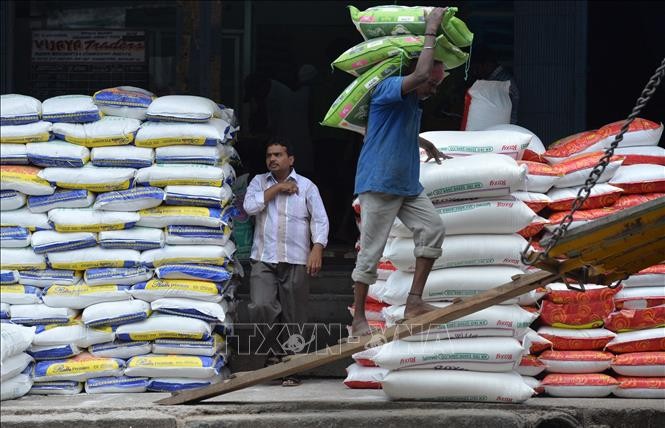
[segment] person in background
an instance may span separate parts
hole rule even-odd
[[[470,75],[469,84],[471,85],[477,80],[502,81],[510,81],[510,85],[509,94],[512,106],[511,111],[511,124],[517,124],[519,100],[519,91],[513,75],[509,70],[499,63],[496,53],[488,46],[484,44],[480,44],[471,51],[469,74]]]
[[[327,246],[329,226],[327,214],[316,185],[307,178],[296,173],[293,166],[295,160],[290,142],[283,138],[276,137],[270,139],[266,145],[265,160],[269,172],[255,176],[248,186],[243,205],[248,214],[256,217],[251,255],[250,300],[248,307],[251,323],[271,325],[275,323],[297,324],[301,325],[307,322],[309,283],[308,276],[316,276],[321,269],[323,250]],[[268,330],[264,337],[273,355],[267,356],[266,365],[276,364],[285,353],[283,344],[278,342],[279,329]],[[292,376],[283,379],[282,386],[296,386],[300,384],[300,378]]]
[[[355,193],[359,195],[361,214],[360,249],[352,275],[354,283],[354,314],[351,329],[352,336],[360,336],[374,333],[366,320],[365,303],[369,286],[377,280],[377,266],[395,218],[399,218],[414,234],[416,265],[413,280],[406,304],[405,315],[406,320],[436,308],[422,301],[423,290],[434,262],[442,253],[441,245],[444,238],[444,226],[431,201],[423,192],[423,187],[419,182],[420,161],[419,146],[427,152],[428,158],[440,163],[443,156],[432,143],[419,137],[422,110],[419,102],[435,94],[444,77],[443,63],[433,61],[433,53],[437,31],[441,24],[445,8],[434,8],[426,17],[426,29],[424,47],[415,65],[410,68],[407,75],[387,78],[377,85],[371,97],[368,120],[364,142],[358,161],[355,183]]]

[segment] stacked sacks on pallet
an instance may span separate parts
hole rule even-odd
[[[553,350],[541,353],[539,359],[546,367],[547,374],[542,383],[547,394],[559,397],[602,397],[610,395],[616,387],[617,383],[613,377],[603,373],[608,370],[614,354],[603,350],[606,344],[615,337],[614,333],[602,327],[603,321],[614,309],[614,296],[621,290],[598,285],[585,285],[585,292],[570,289],[563,283],[553,283],[546,287],[548,292],[542,304],[540,321],[545,325],[539,329],[538,333],[552,342]]]
[[[432,7],[378,6],[361,11],[350,5],[351,19],[365,41],[343,52],[331,65],[356,77],[356,78],[335,100],[321,123],[322,125],[347,129],[363,134],[367,120],[369,100],[371,93],[378,83],[388,77],[398,75],[406,69],[411,61],[418,57],[424,45],[424,34],[426,30],[425,13],[431,11]],[[453,69],[467,62],[469,55],[459,48],[471,46],[473,35],[461,20],[455,16],[458,9],[454,7],[448,7],[437,35],[434,53],[435,60],[441,61],[446,69]]]
[[[142,391],[151,385],[149,377],[122,376],[128,359],[135,355],[167,353],[177,360],[184,358],[179,354],[192,354],[215,362],[179,362],[185,369],[188,365],[214,367],[218,375],[225,363],[223,335],[230,329],[234,285],[229,288],[232,272],[233,243],[228,239],[231,231],[230,210],[222,211],[233,197],[229,187],[236,175],[225,160],[235,152],[229,145],[234,127],[230,125],[221,126],[227,134],[220,140],[188,134],[175,136],[186,144],[215,144],[202,152],[191,146],[185,155],[174,145],[159,159],[179,165],[184,161],[191,170],[201,163],[215,170],[183,174],[185,167],[140,175],[154,166],[155,149],[132,144],[153,97],[140,89],[124,87],[101,91],[94,96],[108,114],[122,114],[128,117],[100,117],[89,97],[57,97],[44,103],[59,140],[26,145],[26,161],[45,168],[6,166],[9,162],[26,163],[18,156],[4,157],[5,129],[3,125],[2,224],[2,290],[3,315],[18,323],[37,326],[37,336],[28,351],[37,361],[32,393],[65,394],[81,392],[85,380],[87,392]],[[154,317],[161,319],[152,313],[173,317],[165,334],[154,340],[121,341],[116,329]],[[156,383],[156,388],[176,390],[201,385],[201,381],[181,380],[172,372],[174,382]],[[209,291],[215,290],[214,303],[181,297],[189,290]],[[233,122],[232,112],[204,99],[205,108]],[[133,292],[162,291],[161,299],[140,300]],[[168,135],[155,145],[174,144],[174,135]],[[198,111],[184,103],[187,113]],[[156,271],[158,280],[151,282]]]

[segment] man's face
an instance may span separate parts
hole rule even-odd
[[[292,155],[288,155],[286,147],[279,145],[271,145],[267,148],[266,155],[266,163],[268,170],[274,174],[288,173],[293,165],[294,161],[294,157]]]

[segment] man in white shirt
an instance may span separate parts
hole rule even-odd
[[[275,323],[300,324],[307,322],[307,307],[309,292],[308,275],[315,276],[321,270],[323,250],[327,244],[329,227],[328,218],[317,186],[305,177],[298,175],[293,167],[295,159],[288,140],[273,137],[266,145],[266,162],[269,172],[255,176],[248,186],[243,205],[246,212],[255,217],[254,237],[251,255],[250,296],[251,301],[248,307],[250,319],[253,323],[270,325]],[[268,359],[266,364],[275,363],[285,353],[283,347],[276,343],[280,328],[263,328],[267,345],[266,350],[275,354]],[[285,386],[294,386],[300,383],[296,377],[288,377],[281,382]]]

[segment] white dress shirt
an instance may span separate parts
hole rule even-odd
[[[290,194],[280,192],[266,204],[264,200],[264,191],[278,183],[271,173],[260,174],[254,177],[248,186],[243,205],[246,212],[256,217],[251,259],[269,263],[285,263],[306,265],[312,244],[318,243],[325,247],[328,241],[329,223],[325,208],[317,187],[311,180],[299,175],[292,169],[287,179],[295,181],[298,187],[298,193]]]

